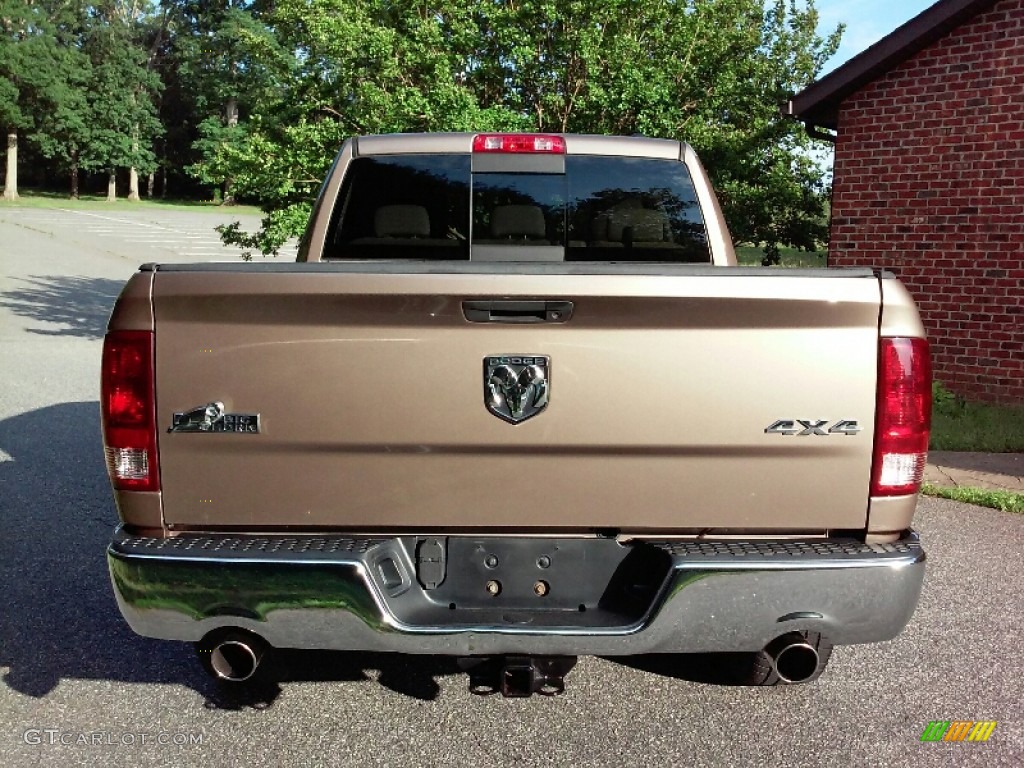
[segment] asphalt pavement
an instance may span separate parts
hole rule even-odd
[[[926,482],[945,487],[968,487],[1024,493],[1024,453],[999,453],[930,451],[924,478]]]
[[[137,637],[125,625],[112,598],[103,552],[116,519],[101,457],[98,398],[99,351],[108,311],[122,284],[141,262],[222,258],[221,251],[184,258],[185,237],[162,243],[129,236],[152,225],[181,234],[236,217],[214,214],[110,213],[130,223],[109,234],[89,230],[85,216],[0,207],[0,582],[6,587],[0,607],[0,761],[4,766],[51,765],[298,765],[497,766],[520,765],[868,766],[939,765],[1018,766],[1024,763],[1024,712],[1022,706],[1024,517],[938,499],[922,498],[916,522],[928,552],[928,570],[919,608],[905,631],[892,642],[838,648],[824,677],[810,685],[761,690],[696,683],[695,665],[664,659],[581,659],[561,697],[515,700],[470,695],[466,678],[448,658],[289,652],[278,659],[279,681],[243,695],[225,695],[201,672],[189,646]],[[998,724],[987,743],[921,743],[920,738],[930,720],[995,720]]]

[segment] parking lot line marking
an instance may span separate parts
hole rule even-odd
[[[70,209],[59,209],[59,210],[75,214],[97,218],[102,220],[115,222],[135,227],[139,227],[167,231],[175,231],[165,227],[149,223],[134,221],[108,216],[82,211],[77,211]]]

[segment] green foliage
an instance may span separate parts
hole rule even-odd
[[[690,141],[708,167],[737,242],[763,243],[770,261],[783,245],[812,251],[825,241],[826,190],[821,171],[806,153],[812,142],[795,122],[782,118],[778,107],[812,80],[838,45],[840,30],[820,35],[813,0],[440,0],[427,4],[405,0],[53,0],[0,0],[0,123],[28,130],[44,155],[60,165],[102,170],[132,166],[143,172],[156,167],[156,142],[162,134],[167,166],[184,168],[202,184],[220,188],[226,201],[238,197],[258,202],[267,212],[290,211],[267,219],[275,234],[253,239],[263,251],[289,226],[298,235],[299,212],[307,207],[342,141],[351,135],[408,131],[536,130],[663,137]]]
[[[159,77],[149,65],[149,51],[141,45],[146,29],[146,12],[153,13],[148,3],[123,0],[108,0],[94,5],[92,22],[83,38],[83,50],[91,61],[92,75],[89,84],[91,130],[89,140],[82,153],[81,162],[83,168],[99,170],[133,167],[144,174],[156,168],[156,162],[151,141],[164,130],[158,118],[154,99],[162,87]]]
[[[823,39],[817,33],[817,14],[813,7],[783,0],[691,0],[687,2],[652,2],[648,0],[551,0],[536,2],[486,4],[481,12],[490,45],[482,59],[489,62],[470,74],[470,82],[532,118],[532,127],[542,130],[646,135],[686,140],[695,147],[713,178],[734,238],[740,242],[765,242],[769,257],[778,243],[812,250],[827,239],[824,214],[825,189],[820,170],[804,152],[812,143],[797,124],[782,118],[778,106],[811,81],[838,45],[840,29]]]
[[[940,381],[933,381],[932,387],[933,409],[933,414],[941,414],[955,418],[962,417],[967,402],[961,397],[949,390]]]
[[[777,256],[777,261],[772,259],[766,252],[767,246],[756,246],[744,245],[735,247],[738,264],[742,266],[778,266],[784,268],[822,268],[827,266],[826,261],[827,253],[823,251],[804,251],[797,248],[774,246],[774,252]]]
[[[91,4],[76,0],[47,0],[29,3],[15,0],[0,0],[0,122],[9,128],[23,129],[44,157],[52,159],[63,170],[134,167],[143,172],[155,166],[151,140],[162,131],[153,101],[161,83],[149,65],[149,54],[144,44],[155,9],[141,0],[109,0]]]
[[[80,159],[92,139],[93,121],[89,92],[93,79],[91,63],[80,48],[73,45],[66,45],[56,50],[54,60],[53,77],[41,99],[41,104],[45,105],[46,119],[41,120],[29,137],[45,157],[54,159],[61,170],[75,170],[80,164]]]
[[[249,3],[229,2],[186,2],[167,3],[174,17],[174,33],[171,43],[170,59],[191,93],[192,104],[200,115],[213,114],[221,115],[227,101],[234,99],[250,103],[256,101],[263,90],[272,87],[275,62],[284,63],[284,56],[270,30],[261,22]]]
[[[279,0],[255,17],[264,28],[257,37],[276,41],[251,52],[249,62],[274,79],[276,87],[254,94],[246,130],[229,138],[206,126],[197,148],[203,158],[192,170],[200,178],[232,177],[239,194],[252,195],[270,212],[308,201],[342,140],[349,135],[400,131],[521,130],[644,135],[686,140],[695,146],[709,169],[737,241],[763,242],[772,254],[780,243],[812,250],[825,240],[825,188],[820,170],[804,151],[812,144],[797,123],[782,118],[778,106],[810,82],[837,47],[840,29],[821,38],[813,3],[752,0],[523,0],[519,2],[443,0],[429,6],[405,0]],[[277,238],[254,238],[266,247]]]
[[[187,167],[188,172],[205,183],[218,186],[227,178],[238,155],[237,151],[246,138],[248,132],[245,126],[227,126],[220,117],[213,116],[205,119],[198,126],[199,138],[193,143],[193,147],[201,156],[203,160]]]
[[[191,114],[198,123],[197,134],[192,142],[192,161],[184,170],[204,183],[223,187],[224,197],[231,201],[238,192],[230,163],[248,133],[243,123],[265,105],[277,103],[274,90],[291,63],[270,29],[264,25],[254,4],[230,0],[219,2],[197,0],[168,3],[173,13],[173,33],[168,56],[163,65],[165,77],[179,84],[182,103],[176,107]]]
[[[65,109],[69,98],[76,90],[80,96],[84,83],[81,70],[84,64],[75,45],[74,27],[80,19],[78,3],[57,0],[27,3],[22,0],[0,0],[0,128],[23,130],[48,130],[56,110]],[[68,115],[59,115],[56,130],[60,130]]]
[[[249,49],[249,64],[272,79],[274,86],[246,93],[243,112],[250,114],[233,129],[214,118],[203,123],[195,147],[202,157],[189,171],[209,184],[229,178],[235,195],[258,201],[268,214],[260,232],[250,235],[233,228],[225,231],[225,240],[271,254],[289,237],[302,233],[312,200],[342,142],[350,135],[407,131],[524,129],[529,123],[502,105],[482,106],[458,73],[466,68],[466,50],[475,36],[467,31],[471,25],[470,3],[442,3],[429,10],[412,2],[282,0],[257,17],[265,31],[249,30],[250,40],[262,41]]]
[[[247,261],[252,260],[252,250],[256,250],[264,254],[276,253],[286,241],[305,228],[309,217],[311,208],[310,204],[299,202],[271,211],[263,218],[261,229],[255,233],[247,233],[242,231],[238,222],[217,227],[225,244],[237,245],[247,249],[241,257]]]
[[[948,390],[940,382],[933,382],[932,426],[929,449],[947,451],[1024,452],[1024,406],[1002,406],[971,402]]]
[[[45,28],[45,14],[40,6],[17,0],[0,0],[0,126],[4,131],[24,129],[32,125],[31,113],[32,81],[41,40],[45,43],[46,35],[39,32]]]
[[[987,507],[1003,511],[1024,514],[1024,494],[1018,492],[967,487],[949,487],[926,484],[922,488],[922,494],[953,500],[964,503]]]

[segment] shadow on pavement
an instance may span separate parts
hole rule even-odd
[[[10,668],[2,677],[3,684],[20,693],[40,699],[50,693],[62,679],[108,680],[135,683],[177,684],[187,686],[206,698],[206,707],[219,709],[268,708],[281,692],[277,682],[374,680],[367,670],[377,670],[376,682],[394,691],[423,701],[438,697],[437,676],[460,673],[453,659],[445,657],[412,657],[389,654],[277,651],[268,662],[268,685],[226,690],[204,674],[190,644],[137,637],[123,621],[113,597],[104,554],[117,519],[102,458],[98,402],[75,402],[50,406],[0,421],[0,582],[5,586],[0,606],[0,667]]]
[[[81,276],[32,276],[16,280],[25,286],[0,293],[0,305],[8,309],[16,315],[41,323],[52,323],[65,326],[64,328],[34,327],[25,328],[28,332],[47,336],[68,336],[95,339],[103,338],[110,313],[116,299],[124,285],[125,281]]]
[[[703,654],[655,654],[627,657],[604,657],[606,661],[664,677],[720,686],[744,685],[740,680],[748,674],[752,665],[754,653],[705,653]]]
[[[419,700],[428,701],[436,699],[440,695],[439,677],[463,674],[453,657],[437,656],[410,656],[398,654],[359,652],[312,651],[275,648],[260,667],[259,682],[242,684],[223,685],[209,679],[204,680],[203,691],[208,709],[238,710],[243,709],[266,709],[281,693],[280,683],[314,681],[343,682],[374,681],[394,692]]]

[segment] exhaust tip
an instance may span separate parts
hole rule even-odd
[[[242,682],[253,677],[259,664],[259,658],[254,648],[245,642],[234,640],[216,645],[211,653],[211,666],[216,676],[221,679],[232,682]]]
[[[797,643],[787,640],[779,645],[775,652],[770,651],[774,669],[780,680],[786,683],[798,683],[806,681],[813,677],[818,668],[819,660],[819,655],[816,649],[801,638]]]
[[[222,633],[206,638],[197,645],[197,650],[204,667],[211,676],[221,681],[233,683],[239,683],[251,680],[255,677],[268,647],[266,643],[256,635],[236,631],[228,633]]]

